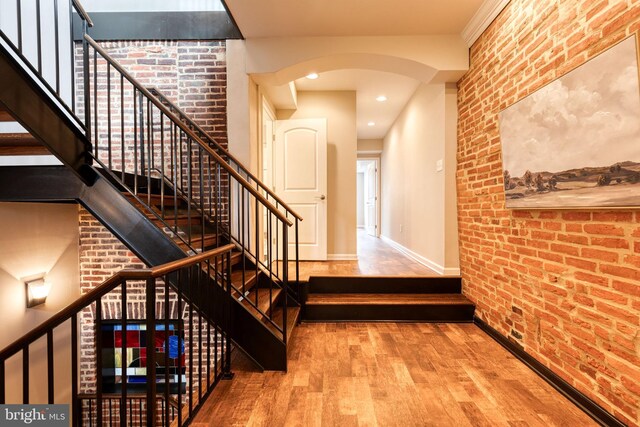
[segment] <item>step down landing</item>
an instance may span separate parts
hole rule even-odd
[[[307,298],[304,308],[303,321],[318,322],[359,321],[462,322],[472,322],[476,306],[461,293],[461,278],[398,278],[362,277],[336,277],[310,278]]]

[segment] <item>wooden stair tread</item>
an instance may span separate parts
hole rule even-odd
[[[16,121],[14,117],[7,111],[3,110],[0,110],[0,122],[12,122]]]
[[[199,235],[198,237],[192,237],[190,244],[194,249],[201,249],[203,244],[204,239],[204,245],[205,249],[210,247],[216,244],[218,239],[217,234],[206,234],[203,236]],[[176,242],[181,249],[185,250],[190,249],[188,244],[181,240],[176,238]],[[184,237],[186,241],[187,240],[185,235]]]
[[[151,194],[139,192],[137,193],[137,197],[144,202],[153,205],[159,205],[164,204],[164,206],[175,206],[176,202],[179,204],[183,202],[182,198],[178,196],[176,200],[173,195],[165,194],[164,196],[156,194]],[[135,203],[138,201],[128,192],[124,192],[123,194]]]
[[[359,294],[309,294],[307,302],[307,305],[472,305],[474,304],[463,295],[459,294],[374,294],[357,293]]]
[[[0,154],[5,155],[48,155],[52,153],[34,137],[28,133],[0,133]]]
[[[257,276],[255,270],[245,270],[244,275],[244,284],[245,290],[249,290],[255,285]],[[242,290],[243,280],[243,274],[242,270],[237,270],[232,272],[231,278],[232,282],[236,288]]]
[[[275,305],[281,292],[281,288],[273,288],[270,299],[269,288],[256,288],[255,286],[243,300],[243,304],[257,317],[261,319],[262,313],[268,313],[272,300]],[[253,306],[256,302],[256,293],[258,297],[258,302],[257,306],[260,312],[257,312]],[[247,300],[251,301],[250,304]]]
[[[289,306],[287,309],[287,341],[289,344],[291,335],[296,324],[297,324],[301,309],[300,307]],[[274,310],[272,319],[277,325],[282,325],[283,321],[283,311],[281,306]],[[278,336],[282,334],[271,324],[267,322],[267,326]]]

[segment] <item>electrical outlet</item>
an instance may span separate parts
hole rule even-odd
[[[399,227],[400,232],[402,233],[403,231],[403,227],[402,223]]]
[[[436,171],[439,172],[443,170],[443,160],[441,159],[436,161]]]

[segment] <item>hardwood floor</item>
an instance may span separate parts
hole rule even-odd
[[[310,276],[345,275],[365,276],[369,275],[388,276],[439,276],[436,272],[407,257],[379,239],[368,235],[362,229],[358,229],[358,261],[301,261],[300,266],[300,280],[307,281]]]
[[[236,375],[233,380],[221,382],[196,417],[192,426],[360,426],[587,426],[596,425],[593,421],[473,324],[377,323],[326,323],[322,324],[303,324],[294,329],[288,372],[257,372],[243,355],[236,354],[233,366]]]

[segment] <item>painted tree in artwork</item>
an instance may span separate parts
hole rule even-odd
[[[535,179],[535,183],[537,191],[540,192],[544,191],[545,190],[545,186],[543,178],[541,174],[537,174]]]
[[[528,169],[523,176],[525,184],[528,188],[532,186],[533,182],[533,178],[532,174]]]
[[[510,185],[511,179],[510,174],[508,170],[505,170],[503,174],[504,180],[504,186],[505,190],[506,190],[510,189]]]

